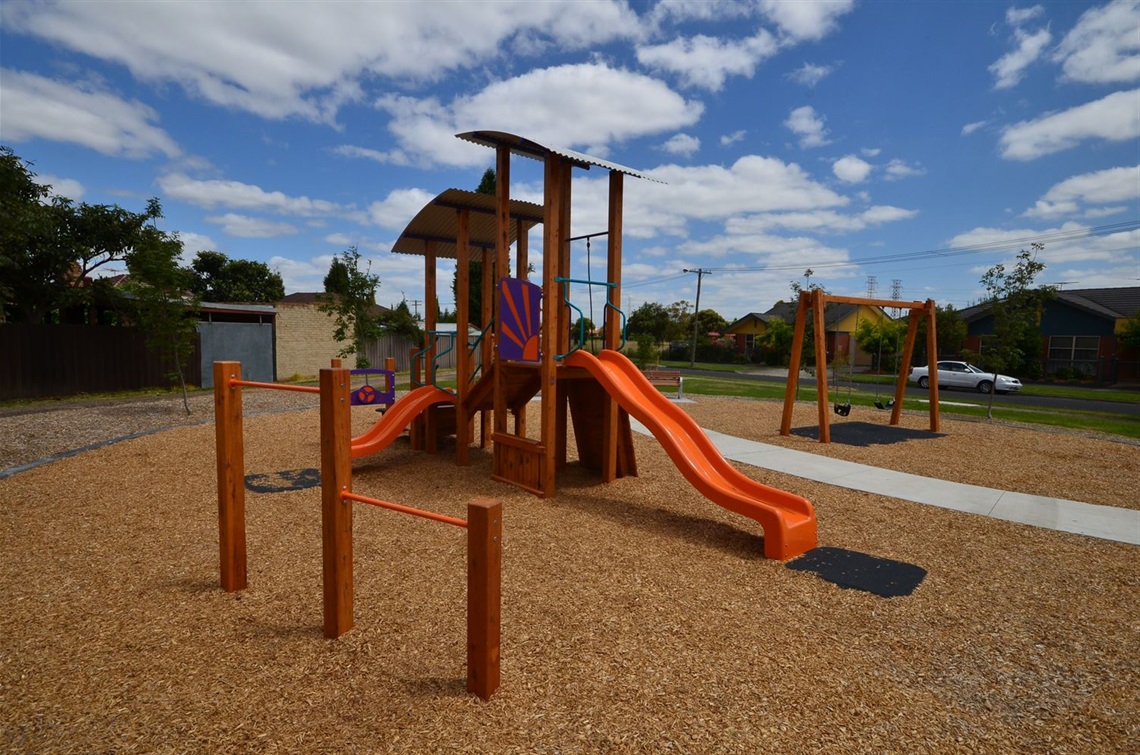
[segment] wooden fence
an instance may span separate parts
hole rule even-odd
[[[105,326],[0,324],[0,400],[50,397],[170,386],[173,366],[148,347],[145,334],[137,328]],[[201,384],[199,347],[196,339],[186,376],[188,385]]]

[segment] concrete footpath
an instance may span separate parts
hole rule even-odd
[[[827,484],[999,519],[1140,546],[1140,511],[999,490],[947,481],[873,467],[742,439],[706,430],[706,434],[726,459]],[[645,426],[631,418],[633,430],[643,434],[652,435]]]

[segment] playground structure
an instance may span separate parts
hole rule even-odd
[[[410,424],[411,448],[435,453],[454,436],[456,464],[468,465],[470,444],[492,445],[492,477],[547,499],[556,494],[558,472],[567,465],[569,427],[573,427],[579,463],[606,482],[637,474],[630,415],[647,425],[688,480],[713,502],[757,521],[764,527],[764,555],[784,561],[816,547],[815,511],[806,499],[757,483],[736,472],[686,414],[663,396],[619,350],[624,344],[624,314],[620,308],[624,177],[651,179],[635,170],[572,151],[547,147],[519,136],[495,131],[475,131],[457,137],[496,150],[496,192],[494,196],[449,189],[425,205],[394,244],[392,251],[424,257],[425,341],[412,364],[414,390],[351,445],[354,458],[379,452]],[[571,277],[571,172],[595,167],[608,170],[607,230],[592,235],[607,238],[606,280]],[[572,344],[571,330],[574,314],[584,315],[569,297],[572,285],[604,288],[605,297],[600,356],[580,350],[585,334]],[[540,205],[510,199],[511,156],[538,160],[543,164],[544,204]],[[456,259],[457,334],[437,331],[437,260]],[[467,336],[470,308],[470,261],[482,260],[480,319],[485,328],[473,342]],[[529,231],[542,224],[542,280],[540,285],[529,282]],[[456,390],[436,386],[438,355],[456,348]],[[539,427],[527,430],[525,407],[539,396]],[[510,273],[510,245],[515,244],[514,277]]]
[[[294,391],[320,394],[323,610],[324,637],[335,639],[353,627],[353,502],[363,503],[467,529],[467,690],[487,701],[500,685],[500,647],[502,517],[501,504],[487,499],[470,502],[465,520],[360,495],[352,491],[351,406],[376,404],[366,392],[360,402],[350,385],[351,375],[361,373],[336,366],[320,371],[320,387],[286,385],[242,380],[240,362],[215,362],[214,367],[214,397],[219,518],[220,583],[226,592],[240,591],[248,587],[245,515],[245,476],[242,401],[242,387]],[[395,389],[390,376],[387,390]]]
[[[828,409],[827,357],[824,330],[825,310],[828,303],[840,303],[909,309],[908,328],[896,379],[894,397],[885,407],[891,410],[889,425],[899,425],[908,375],[920,321],[925,317],[927,324],[927,352],[932,374],[936,374],[937,348],[935,300],[905,302],[861,297],[832,296],[817,288],[810,291],[800,291],[780,431],[783,436],[790,435],[792,416],[798,385],[804,335],[809,314],[814,322],[813,337],[817,391],[819,442],[830,443],[830,416]],[[937,381],[931,381],[929,395],[930,432],[938,432],[940,428]],[[850,410],[850,404],[842,412],[837,402],[834,410],[846,417]]]

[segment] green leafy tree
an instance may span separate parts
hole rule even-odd
[[[75,204],[69,199],[52,194],[50,187],[38,185],[28,164],[6,147],[0,147],[0,260],[0,283],[6,320],[41,324],[53,311],[89,304],[96,287],[84,285],[87,276],[110,263],[127,262],[146,239],[147,224],[162,215],[158,199],[149,199],[143,212],[133,212],[114,205]]]
[[[794,339],[794,326],[779,317],[770,317],[766,329],[755,336],[755,343],[767,352],[767,362],[778,364],[787,364],[790,360],[791,349]]]
[[[984,367],[995,374],[991,386],[988,416],[992,419],[993,394],[996,387],[996,373],[1003,372],[1028,372],[1032,363],[1039,363],[1040,343],[1038,320],[1041,307],[1055,295],[1055,287],[1043,285],[1034,287],[1035,278],[1045,269],[1045,264],[1036,260],[1036,254],[1044,249],[1044,244],[1033,243],[1030,250],[1020,250],[1015,266],[1009,270],[1001,263],[991,267],[980,279],[992,303],[993,329],[992,338],[986,339],[980,356]]]
[[[1124,322],[1120,331],[1119,340],[1123,347],[1132,350],[1140,350],[1140,312],[1139,312]]]
[[[637,349],[635,357],[636,363],[639,367],[643,369],[657,362],[658,352],[655,339],[651,333],[639,333],[636,338]]]
[[[191,291],[202,300],[217,302],[271,303],[284,299],[284,285],[280,274],[271,271],[266,263],[246,260],[231,260],[224,254],[214,251],[200,251],[190,266],[193,272]]]
[[[805,365],[814,365],[815,361],[814,340],[814,330],[815,326],[814,317],[809,313],[805,327],[803,337],[801,362]],[[792,303],[798,308],[800,294],[804,291],[810,292],[818,289],[826,293],[826,289],[810,280],[814,273],[813,269],[807,268],[804,273],[805,284],[794,279],[790,281],[790,288],[793,294]],[[829,307],[834,305],[826,305]]]
[[[183,248],[180,240],[153,227],[146,229],[128,262],[130,278],[126,289],[132,297],[138,324],[145,330],[150,348],[160,353],[172,367],[171,377],[176,379],[182,394],[184,410],[188,416],[191,412],[187,395],[185,375],[193,354],[197,331],[197,320],[194,309],[197,303],[196,297],[186,295],[192,284],[192,272],[177,265]]]
[[[333,258],[330,268],[323,281],[323,288],[326,293],[335,294],[347,294],[349,289],[349,272],[347,267],[343,261],[338,257]]]
[[[633,311],[627,319],[627,332],[635,337],[641,334],[651,334],[657,343],[668,340],[671,332],[671,316],[669,310],[658,302],[646,302]]]
[[[968,333],[968,327],[952,304],[936,306],[935,316],[937,343],[940,355],[958,355],[962,353]],[[926,353],[926,336],[928,328],[926,319],[924,316],[919,322],[914,350],[916,364],[929,363]],[[905,338],[906,320],[902,320],[902,333]]]
[[[697,332],[702,335],[712,332],[723,334],[730,324],[728,321],[713,309],[705,309],[694,315],[697,321]],[[686,331],[691,332],[691,325],[688,325]]]
[[[473,250],[475,253],[469,261],[468,270],[469,274],[468,285],[469,321],[471,325],[481,328],[487,324],[482,322],[482,285],[483,259],[477,255],[478,250]],[[496,173],[494,169],[488,168],[484,173],[478,186],[475,191],[480,194],[496,196]],[[452,294],[458,302],[458,274],[453,275]]]
[[[392,309],[379,315],[378,322],[381,328],[386,332],[405,336],[417,342],[422,341],[423,333],[418,326],[416,320],[405,299]]]
[[[375,306],[375,298],[379,283],[379,276],[372,274],[368,268],[360,270],[361,255],[353,245],[333,261],[339,260],[347,272],[347,285],[342,291],[325,293],[317,308],[334,319],[334,339],[343,345],[337,355],[346,358],[355,354],[356,368],[367,368],[369,364],[365,351],[365,345],[367,341],[380,335],[382,331],[378,322],[372,311]]]
[[[905,321],[896,321],[886,318],[876,321],[869,319],[860,319],[856,329],[855,338],[858,348],[872,357],[875,371],[882,371],[881,359],[885,358],[889,359],[901,349],[906,327]]]

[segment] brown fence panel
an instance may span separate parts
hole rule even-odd
[[[169,386],[173,365],[148,347],[145,334],[140,329],[125,327],[73,325],[39,325],[9,324],[0,326],[0,400],[47,397]],[[200,360],[197,341],[185,375],[188,385],[201,385]]]

